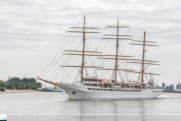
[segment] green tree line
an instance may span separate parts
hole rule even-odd
[[[38,82],[37,81],[36,79],[32,78],[25,78],[21,79],[17,77],[13,77],[8,80],[4,82],[0,80],[0,91],[4,91],[6,89],[4,88],[9,89],[31,89],[29,88],[33,89],[36,89],[42,87],[42,84]]]

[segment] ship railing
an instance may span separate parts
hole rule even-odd
[[[107,87],[109,88],[88,88],[88,90],[95,91],[119,91],[117,92],[121,91],[122,93],[122,91],[127,92],[140,92],[144,89],[137,89],[133,88],[135,89],[125,88],[111,88]]]
[[[84,84],[100,84],[98,82],[92,81],[83,81]]]

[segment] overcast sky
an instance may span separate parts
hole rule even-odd
[[[117,17],[119,14],[120,25],[129,25],[131,28],[129,33],[133,35],[132,39],[140,39],[145,30],[147,33],[147,40],[151,40],[156,41],[159,46],[156,50],[154,47],[152,56],[155,55],[153,58],[158,60],[161,64],[157,72],[161,74],[158,79],[158,85],[165,81],[167,85],[169,84],[174,84],[178,83],[178,78],[181,78],[181,37],[181,0],[102,0],[50,0],[0,0],[0,80],[7,80],[8,76],[13,77],[32,77],[36,78],[54,57],[63,45],[64,42],[67,41],[70,35],[65,32],[69,30],[68,28],[72,26],[77,26],[85,14],[86,16],[87,24],[91,26],[101,28],[97,31],[103,32],[99,35],[93,36],[93,47],[97,46],[101,41],[102,34],[109,31],[105,30],[105,26],[116,24]],[[152,52],[150,47],[149,52]],[[95,42],[96,39],[97,45]]]

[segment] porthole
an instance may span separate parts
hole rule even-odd
[[[76,94],[76,91],[71,92],[74,94]]]

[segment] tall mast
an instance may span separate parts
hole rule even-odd
[[[116,48],[116,58],[115,62],[116,60],[115,71],[115,82],[114,83],[118,82],[117,81],[117,76],[118,62],[118,53],[119,41],[118,37],[119,33],[119,20],[117,20],[117,35]]]
[[[137,43],[130,43],[130,45],[136,45],[143,46],[143,54],[142,59],[135,59],[135,61],[131,62],[127,62],[130,63],[141,64],[142,66],[142,70],[140,72],[132,71],[132,73],[137,73],[141,74],[142,78],[141,76],[141,82],[144,82],[144,74],[147,74],[151,76],[152,75],[160,75],[158,74],[146,72],[144,71],[151,65],[161,65],[157,63],[159,62],[158,61],[150,60],[145,60],[145,47],[148,46],[157,47],[159,46],[154,44],[156,44],[156,42],[150,41],[146,41],[146,33],[144,30],[144,36],[143,40],[134,40],[132,41]],[[146,68],[145,66],[146,64]]]
[[[117,34],[106,34],[103,36],[111,36],[107,38],[101,38],[104,39],[115,39],[116,41],[116,54],[114,55],[101,55],[104,56],[112,56],[115,58],[98,58],[101,59],[111,59],[115,60],[115,65],[114,69],[104,68],[106,69],[100,69],[103,70],[114,70],[113,76],[115,76],[114,83],[118,82],[117,81],[117,71],[128,71],[128,69],[119,69],[118,66],[118,60],[128,60],[130,59],[125,59],[125,57],[130,57],[132,56],[119,55],[118,51],[119,49],[119,40],[133,40],[130,38],[128,38],[132,36],[128,35],[119,35],[119,28],[131,28],[127,26],[119,26],[119,16],[117,20],[117,25],[115,26],[106,26],[106,28],[116,28],[117,30]]]
[[[82,56],[82,62],[80,66],[63,66],[63,65],[60,67],[80,67],[81,69],[81,78],[80,76],[81,80],[81,84],[83,81],[84,68],[98,68],[100,67],[92,66],[85,66],[85,56],[99,56],[101,55],[89,54],[86,53],[99,53],[101,52],[93,51],[85,51],[85,39],[86,41],[85,36],[85,34],[88,33],[92,34],[95,33],[99,33],[100,35],[100,32],[88,31],[85,30],[89,29],[93,30],[91,29],[97,29],[99,28],[90,27],[86,27],[85,24],[85,17],[84,15],[83,22],[83,26],[81,27],[70,27],[70,29],[82,29],[82,31],[66,31],[69,33],[83,33],[83,49],[81,50],[65,50],[65,52],[74,52],[72,53],[62,53],[65,55],[78,55]],[[80,51],[81,53],[81,54],[79,53]]]
[[[83,47],[82,58],[82,62],[81,75],[81,84],[83,81],[83,70],[84,62],[84,58],[85,44],[85,15],[84,17],[83,30]]]
[[[145,54],[145,44],[146,32],[144,30],[144,34],[143,47],[143,51],[142,64],[142,76],[141,81],[144,82],[144,68]]]

